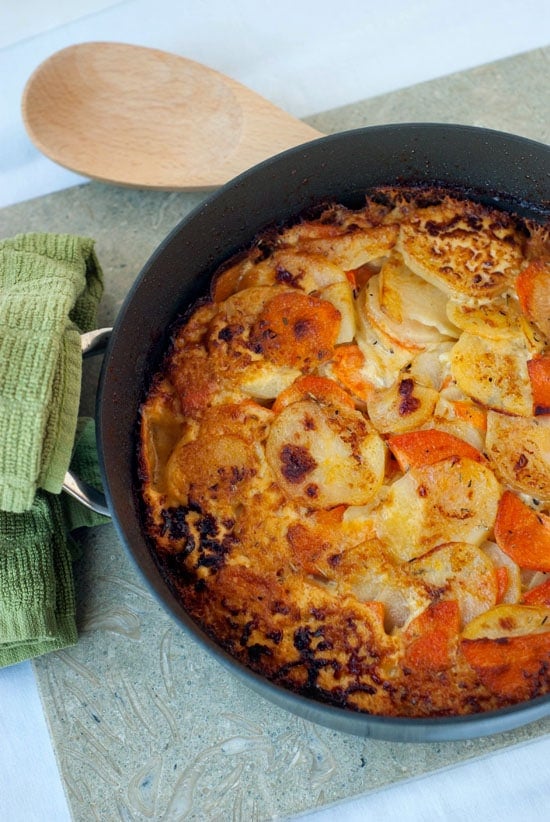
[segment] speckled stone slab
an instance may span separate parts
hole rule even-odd
[[[241,684],[177,626],[150,595],[120,543],[110,523],[84,533],[82,557],[75,565],[80,639],[75,648],[35,660],[34,667],[66,792],[75,821],[116,820],[143,822],[150,820],[263,820],[287,818],[293,814],[516,745],[550,733],[550,718],[515,731],[472,741],[412,745],[366,740],[312,725],[271,705]],[[366,125],[394,122],[448,122],[483,125],[550,143],[549,49],[542,49],[309,118],[310,123],[325,133]],[[203,198],[199,195],[136,191],[90,183],[0,211],[0,236],[35,230],[70,232],[94,237],[107,280],[99,323],[110,326],[129,287],[160,240]],[[98,365],[87,365],[82,413],[92,413]]]

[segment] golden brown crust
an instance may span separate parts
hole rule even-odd
[[[271,229],[215,276],[211,294],[174,333],[173,345],[141,408],[140,466],[146,528],[160,570],[193,619],[236,659],[284,687],[342,707],[388,716],[453,716],[499,708],[550,691],[550,603],[524,604],[527,588],[547,581],[518,534],[494,529],[507,490],[546,516],[550,502],[550,451],[547,418],[535,415],[528,362],[547,355],[543,278],[548,268],[548,229],[438,190],[383,188],[368,195],[364,208],[352,210],[336,203],[279,231]]]

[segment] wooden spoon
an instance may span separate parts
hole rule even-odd
[[[196,62],[159,50],[132,45],[106,42],[92,42],[71,46],[54,54],[38,67],[27,82],[22,99],[23,119],[30,138],[40,151],[59,164],[84,176],[116,184],[146,188],[189,190],[217,187],[252,165],[281,151],[321,136],[319,132],[293,117],[236,81]]]

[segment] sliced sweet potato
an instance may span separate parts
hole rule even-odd
[[[411,467],[419,467],[433,464],[438,461],[452,457],[467,457],[482,463],[485,459],[481,452],[465,441],[446,432],[435,428],[431,428],[392,435],[387,441],[388,445],[398,462],[400,468],[404,471]]]
[[[545,607],[550,608],[550,578],[531,589],[524,594],[522,601],[524,604],[544,606]]]
[[[463,639],[460,644],[461,650],[467,661],[476,672],[486,687],[504,699],[518,701],[533,698],[545,692],[550,662],[550,633],[527,635],[493,639],[483,638],[475,640]]]
[[[453,400],[451,404],[456,416],[459,420],[463,421],[482,431],[487,430],[487,411],[483,408],[475,403],[468,400]]]
[[[521,598],[522,586],[522,582],[521,571],[518,565],[493,541],[487,541],[481,547],[494,564],[496,572],[498,589],[497,599],[497,603],[506,603],[511,604],[519,602]]]
[[[500,500],[494,527],[495,539],[500,548],[512,558],[520,567],[546,572],[550,572],[550,516],[537,512],[524,503],[512,491],[505,491]]]
[[[314,368],[331,357],[340,330],[341,314],[330,302],[299,292],[285,292],[278,294],[268,301],[259,315],[251,333],[250,344],[253,349],[277,365],[286,365],[301,368]]]
[[[550,262],[540,259],[535,259],[517,276],[515,285],[521,308],[528,320],[535,323],[546,338],[550,338]]]
[[[527,367],[531,386],[533,401],[533,412],[535,416],[550,414],[550,356],[539,356],[527,361]]]
[[[445,670],[451,664],[452,654],[460,628],[460,610],[457,602],[453,600],[443,600],[432,604],[418,616],[411,621],[403,635],[406,646],[404,658],[404,666],[418,670],[438,671]]]
[[[468,624],[462,635],[460,646],[463,654],[488,689],[505,699],[519,700],[535,697],[547,687],[548,669],[550,662],[550,609],[525,605],[497,605]]]
[[[374,385],[365,375],[365,356],[356,343],[350,343],[336,347],[330,366],[330,370],[333,376],[355,396],[365,402],[374,390]]]

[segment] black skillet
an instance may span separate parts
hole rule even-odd
[[[432,124],[402,124],[366,128],[324,137],[263,162],[225,185],[178,224],[146,263],[120,311],[104,359],[97,402],[98,446],[108,506],[122,541],[152,591],[177,622],[226,667],[264,697],[301,717],[343,732],[393,741],[417,742],[464,739],[510,730],[550,714],[550,695],[508,709],[466,717],[424,719],[375,716],[329,706],[275,686],[236,662],[217,646],[190,619],[159,574],[143,533],[136,487],[136,423],[145,388],[166,347],[170,325],[197,297],[206,293],[213,273],[225,259],[247,245],[262,228],[288,220],[330,198],[351,206],[362,204],[365,190],[380,184],[441,184],[457,188],[473,199],[544,222],[550,218],[550,147],[512,135],[474,127]]]

